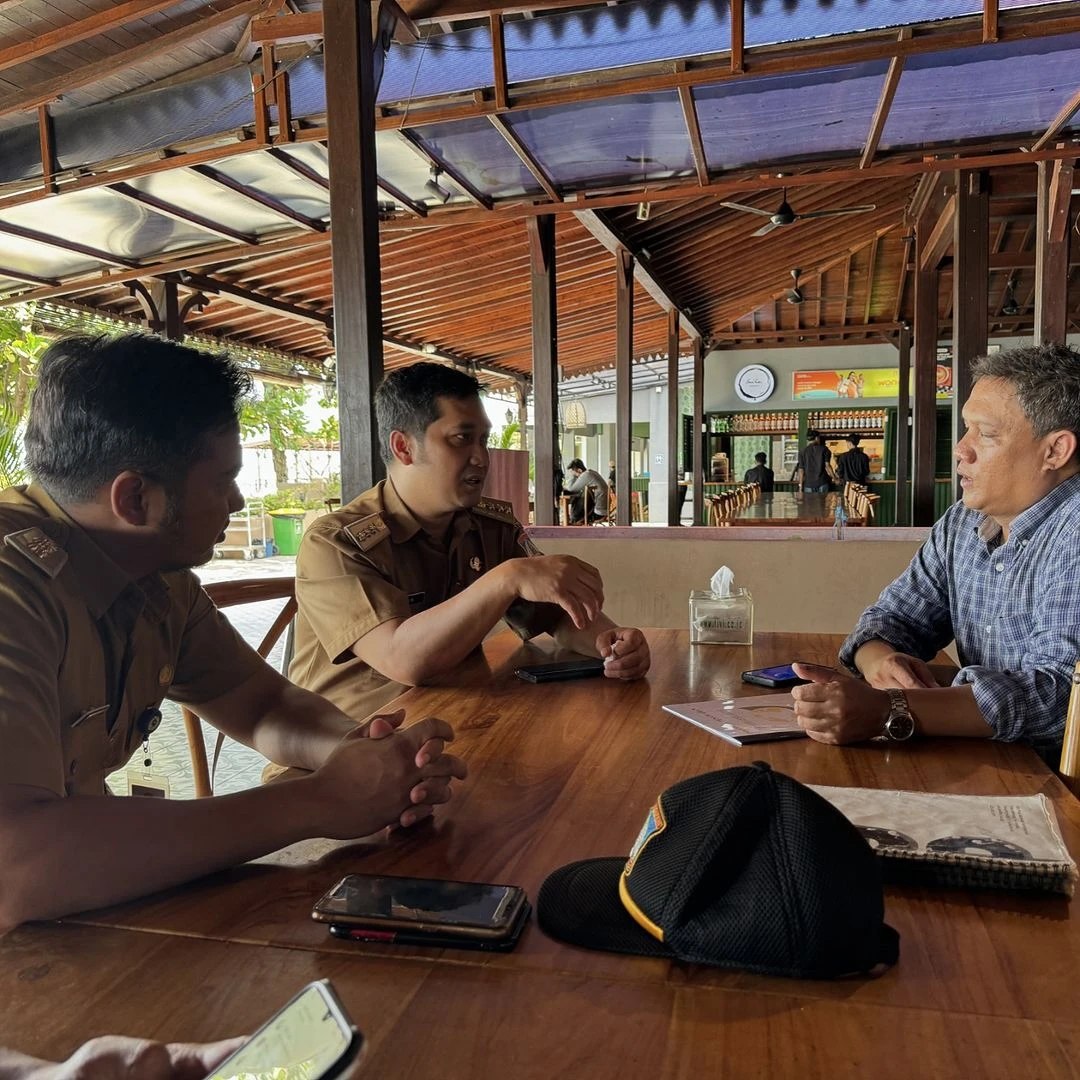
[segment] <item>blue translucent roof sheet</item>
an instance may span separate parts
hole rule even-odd
[[[864,145],[888,68],[886,61],[841,67],[807,74],[733,81],[693,91],[709,169],[729,169],[765,162],[857,151]]]
[[[908,59],[880,141],[884,149],[1015,134],[1034,134],[1043,132],[1076,89],[1080,58],[1080,35],[991,46]]]
[[[694,167],[691,149],[677,94],[673,91],[650,95],[634,95],[510,114],[507,119],[510,126],[534,154],[555,185],[573,188],[587,184],[622,183],[694,175]]]

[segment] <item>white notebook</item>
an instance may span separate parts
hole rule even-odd
[[[794,701],[789,691],[783,693],[668,705],[663,707],[665,711],[738,746],[765,741],[805,737],[805,730],[799,726],[794,713]]]

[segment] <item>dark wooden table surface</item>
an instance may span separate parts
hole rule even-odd
[[[782,492],[762,493],[748,504],[735,509],[722,520],[741,525],[782,525],[786,524],[831,526],[834,521],[834,510],[842,498],[839,492],[818,493]],[[849,515],[849,524],[861,524],[861,518],[857,522]]]
[[[347,872],[396,873],[522,884],[533,898],[549,870],[577,858],[626,854],[658,792],[686,775],[761,759],[805,782],[985,794],[1045,794],[1053,800],[1067,844],[1080,851],[1080,806],[1030,750],[957,739],[839,749],[799,740],[738,749],[660,711],[662,704],[753,691],[737,682],[740,670],[797,659],[830,661],[841,639],[829,636],[757,635],[754,647],[693,646],[683,631],[649,631],[654,660],[649,680],[627,685],[599,679],[535,686],[514,679],[511,668],[536,652],[501,634],[447,686],[412,690],[402,698],[412,720],[434,713],[453,723],[472,775],[432,825],[355,844],[312,841],[183,888],[60,923],[23,927],[0,942],[0,1042],[31,1052],[63,1054],[87,1036],[109,1030],[168,1038],[210,1038],[250,1029],[311,977],[330,976],[371,1043],[364,1075],[472,1077],[766,1077],[1002,1077],[1071,1076],[1080,1038],[1073,993],[1080,957],[1075,901],[986,892],[889,889],[886,918],[901,934],[901,961],[882,978],[824,982],[778,979],[651,959],[591,952],[552,941],[530,924],[516,952],[507,955],[352,944],[332,939],[308,917],[313,901]]]

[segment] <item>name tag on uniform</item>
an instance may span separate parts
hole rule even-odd
[[[170,782],[167,776],[150,772],[137,768],[132,768],[127,771],[128,789],[128,795],[135,797],[168,798],[170,794]]]

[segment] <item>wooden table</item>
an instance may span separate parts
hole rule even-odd
[[[889,889],[886,918],[901,934],[901,961],[882,978],[824,982],[789,980],[578,949],[550,940],[531,924],[516,952],[504,955],[340,943],[307,917],[314,900],[347,871],[385,872],[519,883],[534,897],[548,871],[573,859],[627,853],[656,795],[679,778],[760,758],[806,782],[991,794],[1043,792],[1053,799],[1067,844],[1080,852],[1080,806],[1030,750],[958,739],[840,749],[798,740],[737,749],[661,712],[661,704],[739,692],[738,671],[797,658],[828,662],[840,641],[830,636],[758,635],[754,647],[694,646],[682,631],[650,631],[654,670],[647,681],[626,685],[600,679],[532,687],[513,678],[511,667],[538,652],[500,634],[449,686],[412,690],[401,699],[413,718],[432,712],[452,721],[472,775],[433,825],[352,845],[318,840],[156,897],[54,924],[21,928],[0,943],[0,1042],[33,1053],[62,1054],[90,1035],[110,1030],[167,1038],[210,1038],[250,1029],[306,980],[328,974],[371,1043],[364,1074],[374,1077],[666,1077],[1004,1077],[1069,1076],[1080,1033],[1072,992],[1080,966],[1080,934],[1071,901],[993,893]]]
[[[760,494],[753,502],[736,508],[720,522],[743,526],[750,525],[776,526],[781,525],[818,526],[829,527],[833,526],[835,509],[841,499],[840,493],[773,492]],[[849,515],[847,521],[849,525],[862,524],[862,518],[855,519]]]

